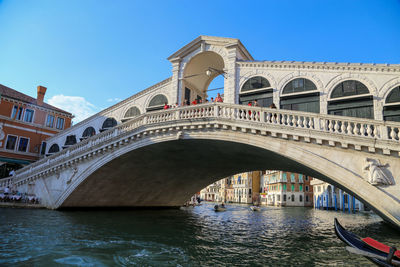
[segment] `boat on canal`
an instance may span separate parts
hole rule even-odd
[[[223,204],[218,204],[214,206],[214,210],[217,212],[227,211],[226,210],[226,208],[224,204],[222,203]]]
[[[336,235],[345,243],[350,247],[346,248],[349,252],[364,256],[365,257],[379,266],[383,266],[387,267],[394,266],[400,266],[400,251],[396,250],[396,248],[388,246],[373,239],[369,237],[361,238],[354,234],[348,231],[340,224],[335,217],[334,223]]]
[[[251,208],[250,209],[253,211],[260,211],[261,207],[260,209],[260,206],[254,205],[249,207]]]

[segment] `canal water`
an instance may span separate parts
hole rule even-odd
[[[376,215],[369,213],[352,214],[303,208],[283,208],[263,207],[261,212],[254,212],[244,205],[227,205],[228,209],[224,212],[214,212],[212,203],[205,203],[201,206],[181,210],[79,211],[58,211],[0,208],[0,266],[183,266],[219,266],[223,265],[246,266],[367,266],[372,264],[362,257],[350,254],[345,250],[345,246],[334,234],[333,221],[336,216],[346,228],[359,235],[372,237],[390,245],[400,246],[400,233],[386,224]]]

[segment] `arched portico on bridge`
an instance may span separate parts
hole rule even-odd
[[[191,58],[189,62],[185,64],[183,72],[181,98],[184,103],[186,100],[186,104],[189,104],[195,99],[199,100],[200,99],[204,100],[208,97],[207,90],[211,82],[218,76],[223,74],[224,72],[225,65],[223,57],[215,52],[211,51],[206,51],[198,54]]]

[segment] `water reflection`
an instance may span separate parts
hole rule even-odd
[[[0,244],[0,265],[38,265],[43,266],[54,265],[77,266],[128,266],[132,265],[149,266],[164,266],[249,265],[269,266],[286,265],[298,265],[305,266],[334,264],[343,265],[371,265],[366,259],[347,253],[342,242],[336,238],[333,228],[333,220],[336,216],[346,228],[360,236],[369,236],[391,245],[400,246],[400,233],[382,222],[378,216],[369,214],[354,214],[332,212],[302,208],[281,208],[263,207],[261,212],[253,212],[245,205],[229,205],[226,212],[213,212],[213,204],[205,204],[201,206],[184,210],[91,211],[70,211],[66,212],[43,210],[9,209],[0,209],[0,235],[4,238]]]

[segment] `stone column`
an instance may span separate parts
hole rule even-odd
[[[231,48],[226,50],[228,50],[228,58],[224,69],[226,73],[225,76],[226,78],[224,82],[224,102],[229,103],[235,104],[237,101],[236,97],[237,83],[236,85],[237,81],[236,56],[236,48]]]
[[[181,91],[181,81],[179,75],[181,58],[175,58],[171,60],[172,66],[172,77],[170,90],[171,90],[170,94],[173,98],[172,99],[172,103],[169,104],[173,104],[177,102],[179,104],[181,103],[181,99],[180,98],[182,94]]]

